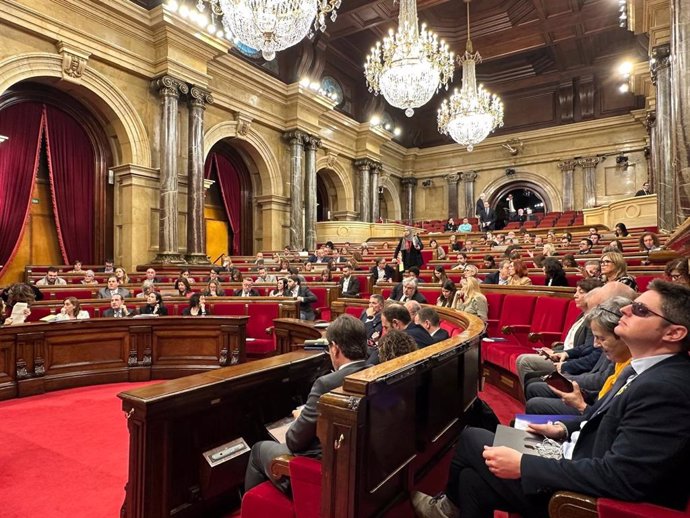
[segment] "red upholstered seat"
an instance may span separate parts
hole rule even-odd
[[[651,281],[657,278],[664,278],[659,275],[640,275],[635,277],[637,284],[639,293],[640,292],[646,291],[648,286]]]
[[[321,498],[321,462],[312,458],[297,456],[292,459],[289,464],[293,501],[294,512],[296,518],[317,518],[320,516]]]
[[[690,516],[690,500],[684,512],[646,503],[634,503],[602,498],[597,499],[597,500],[597,511],[600,518],[681,518]]]
[[[488,303],[487,334],[489,336],[498,336],[500,332],[498,325],[503,304],[504,294],[496,293],[486,293],[485,295]]]
[[[249,490],[243,497],[241,511],[241,518],[296,518],[291,500],[270,482],[265,482]]]
[[[317,318],[328,320],[330,319],[330,307],[328,301],[329,292],[329,288],[323,287],[310,287],[310,289],[317,298],[316,302],[312,304]]]
[[[249,317],[246,330],[247,338],[254,339],[246,341],[246,350],[249,355],[256,356],[265,356],[273,354],[276,350],[275,337],[272,331],[273,327],[273,320],[279,317],[279,308],[278,304],[248,304],[247,307]]]
[[[517,333],[524,336],[526,345],[526,338],[533,315],[537,297],[524,295],[505,295],[498,326],[501,331],[505,326],[510,326],[515,329],[520,331]],[[510,343],[518,344],[522,343],[513,335],[507,337]]]
[[[243,315],[247,314],[247,310],[246,308],[247,304],[243,303],[233,302],[221,302],[217,303],[214,303],[211,308],[212,314],[218,316]]]
[[[75,297],[78,299],[89,299],[96,298],[95,291],[87,288],[83,289],[73,289],[58,290],[50,291],[50,299],[63,300],[71,296]]]
[[[444,320],[442,320],[440,324],[440,327],[448,332],[450,337],[452,337],[462,333],[464,329],[457,326]]]
[[[508,344],[504,342],[492,342],[482,341],[482,355],[483,361],[499,366],[517,375],[516,366],[516,361],[518,356],[526,353],[535,352],[530,348],[516,344]]]
[[[355,317],[356,318],[360,318],[361,315],[364,308],[356,306],[347,306],[344,312]]]

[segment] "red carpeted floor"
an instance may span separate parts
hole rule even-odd
[[[103,385],[60,391],[38,396],[13,400],[0,403],[0,515],[4,518],[24,518],[34,516],[45,518],[117,518],[124,498],[124,486],[127,478],[128,436],[125,417],[115,394],[147,383]],[[493,408],[503,424],[525,408],[489,384],[481,396]],[[448,471],[439,465],[439,475]],[[443,483],[430,480],[430,485],[434,486]]]

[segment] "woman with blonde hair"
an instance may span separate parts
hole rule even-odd
[[[123,267],[117,267],[114,271],[114,275],[117,279],[119,285],[128,284],[129,284],[129,278],[126,271]]]
[[[479,281],[474,277],[468,277],[462,280],[462,288],[456,294],[455,300],[453,305],[455,309],[461,311],[478,316],[485,322],[488,317],[488,302],[485,296],[481,293]]]
[[[466,278],[473,277],[471,278],[476,278],[478,274],[478,267],[472,264],[468,264],[465,268],[463,272],[464,277]]]
[[[509,263],[509,276],[508,285],[515,285],[520,286],[531,285],[532,283],[531,279],[528,277],[527,272],[528,274],[527,268],[523,261],[519,259],[515,259]]]
[[[623,255],[618,252],[607,252],[602,257],[600,261],[601,265],[602,279],[605,283],[612,282],[620,282],[628,286],[637,291],[637,284],[633,276],[629,275],[627,271],[627,264]]]

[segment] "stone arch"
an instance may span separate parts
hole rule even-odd
[[[501,177],[491,182],[484,188],[483,192],[486,193],[490,204],[494,206],[509,190],[522,188],[532,190],[540,195],[545,204],[545,212],[558,211],[562,211],[563,201],[558,189],[545,177],[532,173],[522,171],[518,171],[519,178],[511,177]]]
[[[399,189],[399,183],[393,182],[391,177],[389,176],[383,179],[380,184],[384,189],[383,193],[387,206],[389,210],[388,219],[397,220],[403,220],[402,212],[401,197],[402,195]],[[392,209],[392,215],[391,212],[391,207]]]
[[[325,156],[317,160],[316,166],[317,174],[323,178],[327,186],[335,190],[335,205],[330,209],[334,212],[355,211],[355,206],[354,187],[352,183],[352,177],[342,165],[331,157]]]
[[[118,164],[126,164],[130,163],[151,168],[151,145],[143,122],[123,92],[104,76],[87,65],[78,82],[54,81],[53,86],[77,98],[92,110],[96,116],[100,116],[101,120],[110,124],[117,138],[117,148],[112,149],[114,158]],[[38,80],[42,78],[63,79],[63,62],[60,54],[41,53],[23,53],[0,61],[0,96],[13,85],[23,80]]]
[[[232,139],[231,144],[237,147],[241,154],[251,159],[260,180],[260,185],[256,185],[256,195],[264,195],[287,196],[281,174],[278,159],[271,148],[260,133],[251,127],[244,131],[238,131],[238,121],[226,121],[209,128],[204,137],[204,156],[206,157],[214,144],[224,139]]]

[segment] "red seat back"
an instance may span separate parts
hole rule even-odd
[[[579,317],[582,312],[576,305],[575,300],[571,300],[567,308],[562,330],[561,341],[564,341],[567,334],[571,327],[577,321]]]
[[[293,505],[296,518],[318,518],[320,515],[321,499],[321,462],[315,459],[302,456],[295,456],[290,462],[289,466],[293,499]]]
[[[539,296],[535,304],[533,316],[531,322],[531,330],[538,332],[549,332],[562,330],[568,304],[571,302],[572,299],[543,296]]]
[[[505,295],[503,302],[499,322],[499,329],[507,325],[529,325],[531,321],[537,297],[524,295]]]

